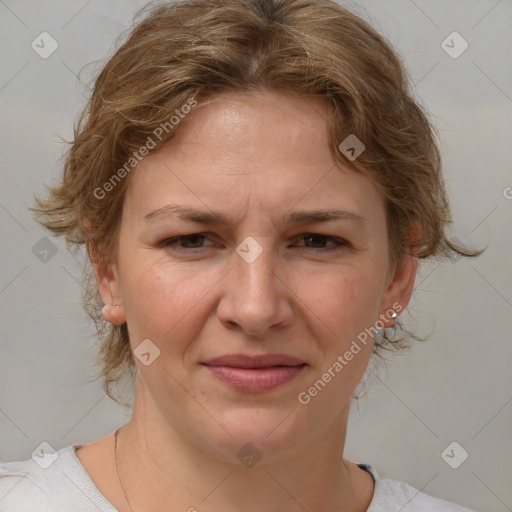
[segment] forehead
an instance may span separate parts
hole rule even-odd
[[[373,210],[382,214],[382,199],[371,181],[359,172],[345,167],[333,159],[328,144],[327,118],[329,114],[326,102],[319,98],[300,97],[271,92],[254,95],[235,93],[218,96],[202,102],[185,117],[174,139],[161,150],[145,157],[138,165],[130,178],[126,201],[136,206],[138,218],[169,203],[179,202],[219,211],[220,207],[232,211],[257,210],[262,213],[287,211],[300,202],[300,208],[322,209],[343,207],[348,210],[361,211]]]
[[[266,91],[254,93],[228,93],[205,100],[187,115],[171,144],[175,153],[181,151],[186,152],[189,144],[204,150],[187,157],[235,159],[250,159],[253,167],[257,167],[256,162],[266,163],[270,159],[269,154],[274,158],[280,155],[288,160],[295,155],[297,160],[306,151],[299,151],[307,148],[312,160],[327,149],[327,123],[328,109],[326,101],[320,98],[298,96]]]

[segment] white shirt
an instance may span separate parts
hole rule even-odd
[[[21,461],[0,463],[0,512],[119,512],[97,489],[74,452],[80,445],[71,445],[57,451],[55,460],[46,458],[38,464],[32,459]],[[469,509],[423,493],[406,483],[380,477],[375,469],[367,464],[358,464],[361,468],[367,470],[375,480],[374,496],[366,512],[476,512]],[[201,507],[197,503],[196,507],[199,511]]]

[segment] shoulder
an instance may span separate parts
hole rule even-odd
[[[11,512],[60,512],[64,510],[68,512],[117,512],[115,508],[105,499],[94,485],[78,459],[75,450],[79,445],[71,445],[56,451],[48,445],[49,450],[41,450],[40,454],[36,453],[28,460],[0,463],[0,511]]]
[[[375,486],[374,495],[367,512],[387,512],[391,510],[399,510],[402,512],[476,512],[460,505],[427,494],[420,491],[407,483],[387,478],[381,478],[375,469],[371,466],[367,464],[361,464],[359,465],[371,473],[375,481]]]
[[[0,510],[5,510],[11,512],[52,512],[55,510],[50,501],[44,471],[38,464],[31,459],[23,461],[0,463]]]

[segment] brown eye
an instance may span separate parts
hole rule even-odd
[[[316,249],[325,252],[333,250],[339,249],[344,246],[348,245],[346,241],[333,237],[327,235],[310,233],[309,234],[305,234],[298,238],[304,240],[306,243],[306,248],[311,249]],[[334,244],[329,247],[325,247],[325,244],[330,241]]]
[[[176,250],[180,251],[192,251],[195,249],[200,249],[204,248],[202,244],[206,238],[206,236],[200,233],[195,233],[171,238],[164,241],[159,245],[162,247],[171,247]]]

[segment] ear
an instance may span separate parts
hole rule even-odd
[[[395,320],[389,317],[389,310],[395,311],[398,315],[405,310],[410,300],[412,294],[418,266],[417,247],[411,247],[410,251],[403,255],[395,270],[388,280],[386,289],[381,301],[381,318],[387,318],[384,327],[393,327]],[[409,243],[413,244],[420,239],[421,230],[419,226],[415,225],[409,229],[408,236]]]
[[[105,263],[100,256],[98,248],[92,243],[88,243],[87,248],[88,252],[95,274],[98,291],[105,305],[102,311],[104,317],[107,322],[118,325],[122,324],[126,322],[126,317],[122,302],[120,290],[119,273],[116,263]]]

